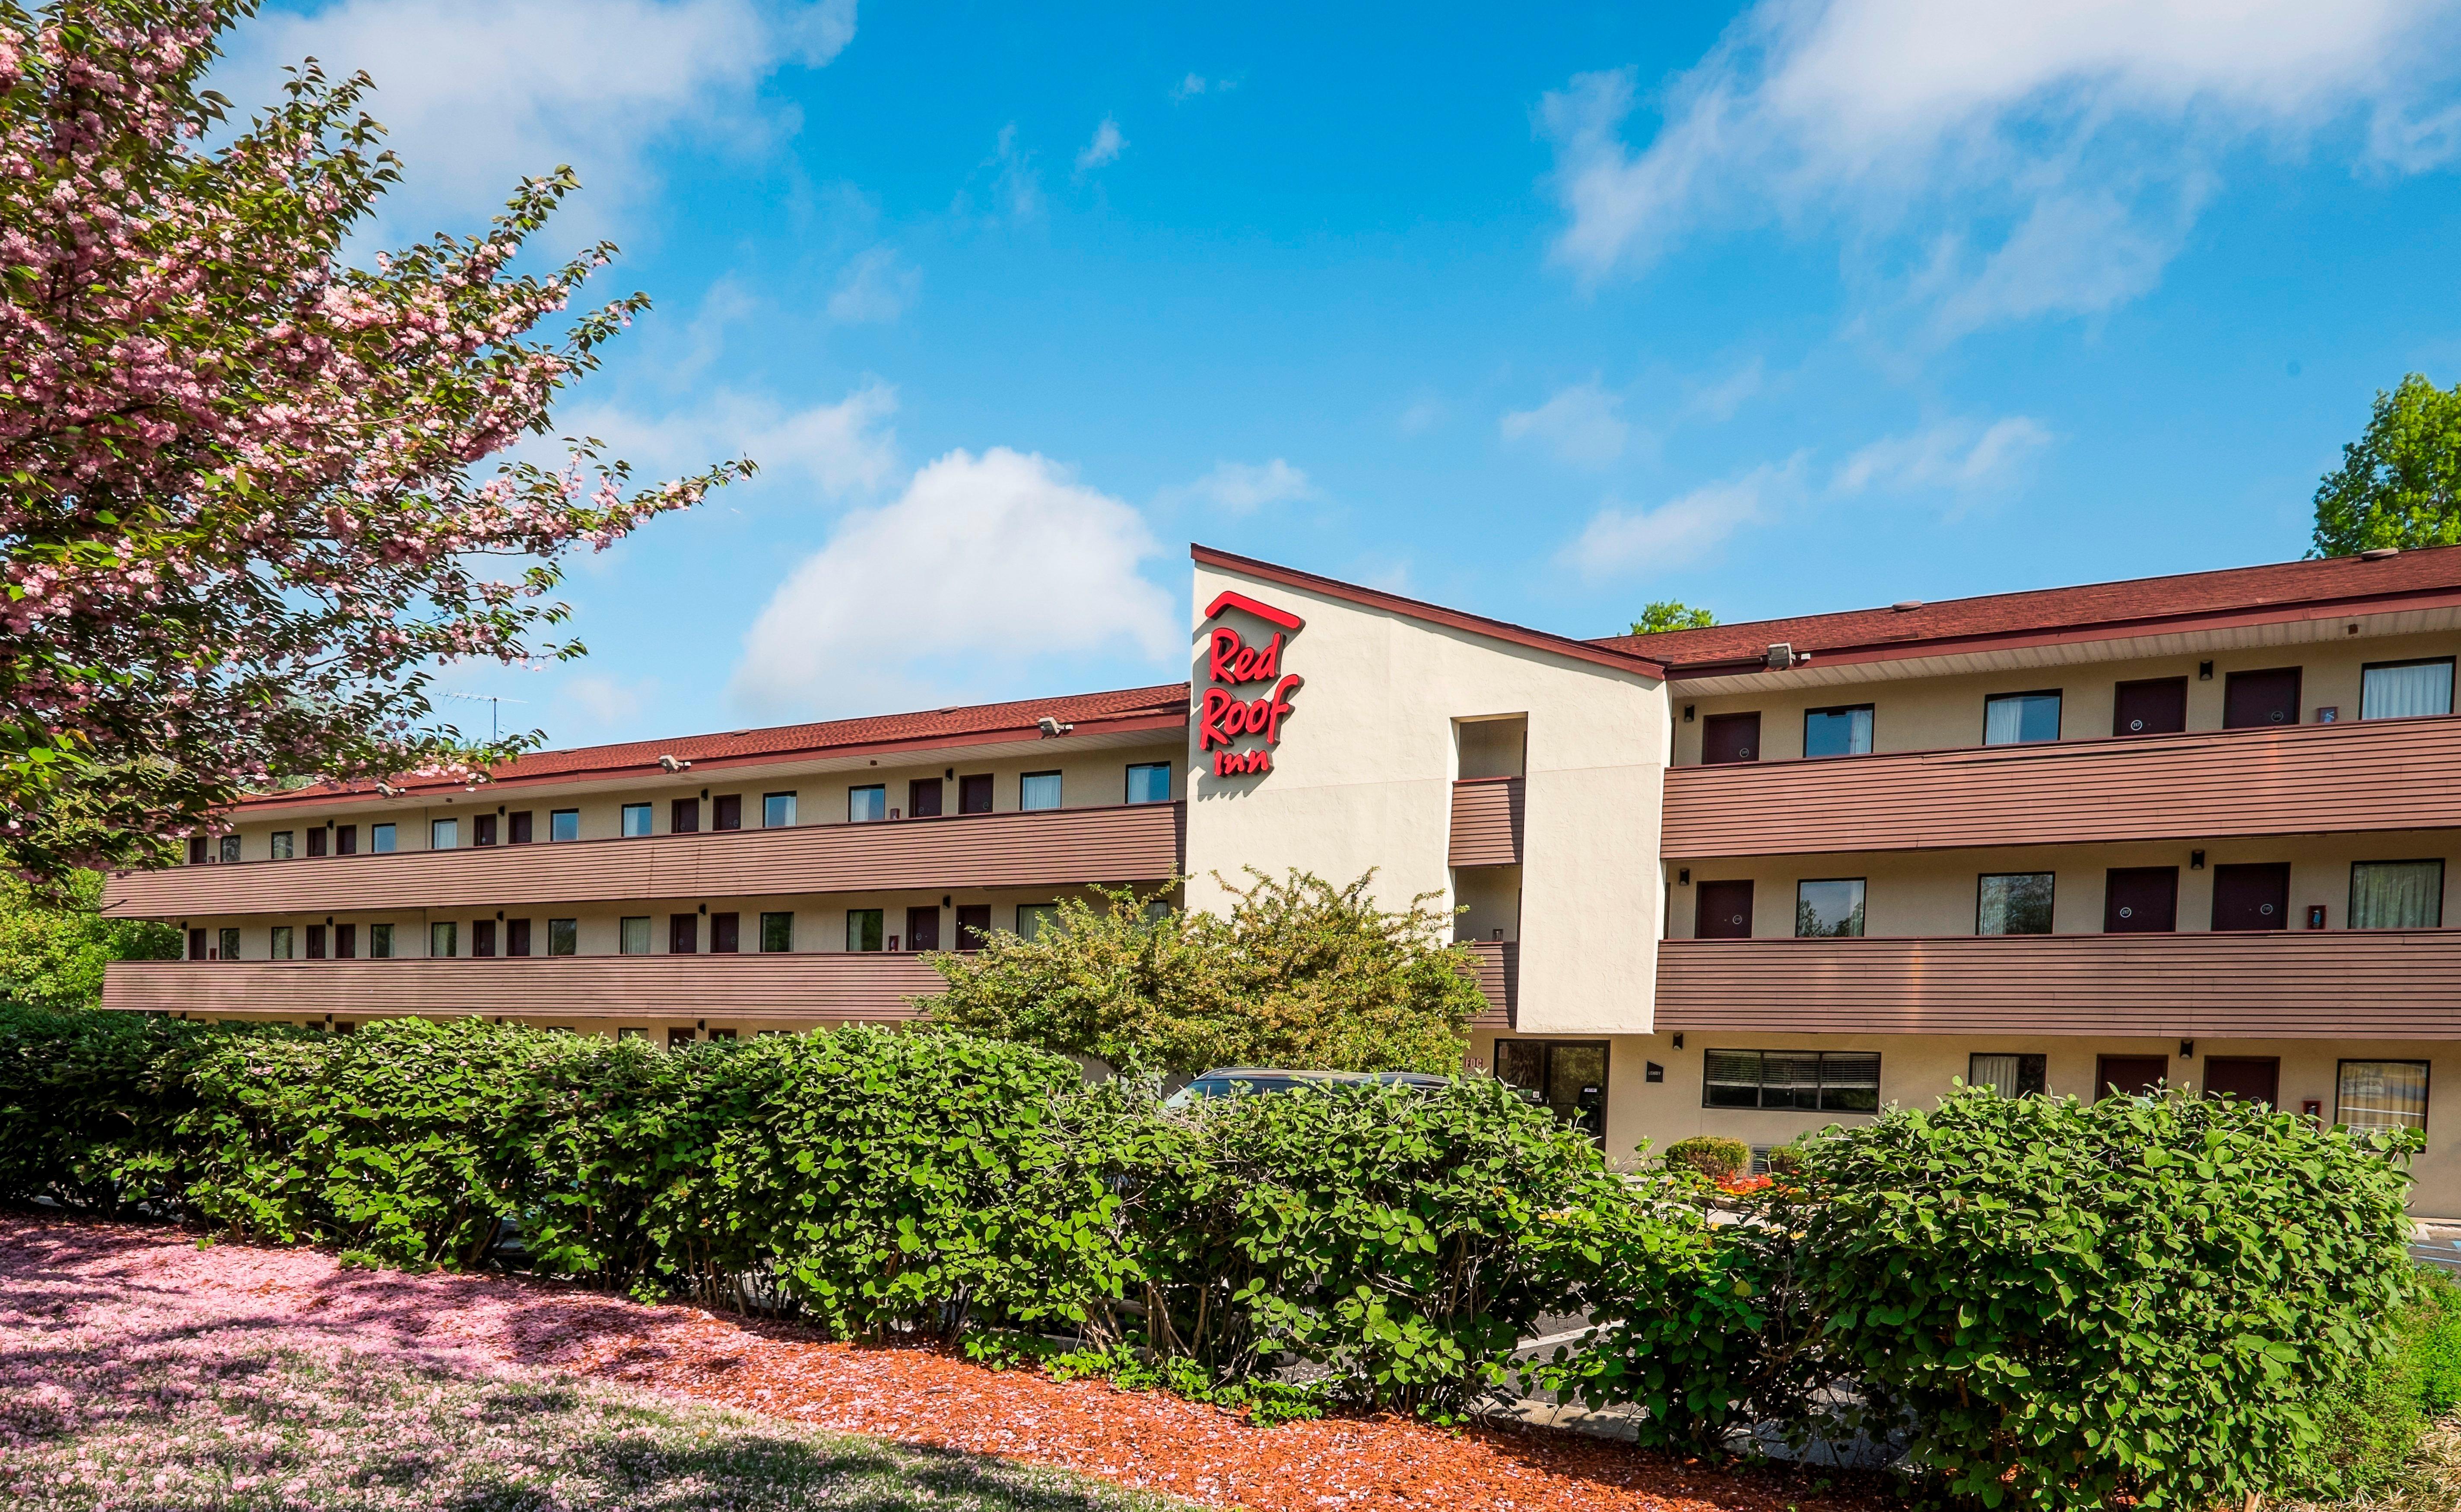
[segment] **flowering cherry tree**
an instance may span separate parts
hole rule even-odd
[[[642,489],[585,437],[554,467],[505,455],[524,436],[550,434],[549,405],[647,302],[640,294],[567,314],[586,279],[613,250],[603,243],[551,272],[517,276],[510,265],[576,181],[568,169],[524,182],[483,236],[443,236],[353,266],[343,245],[398,174],[379,126],[361,110],[367,76],[333,82],[310,60],[293,73],[283,99],[207,149],[228,103],[200,84],[221,35],[256,0],[60,0],[36,11],[0,3],[0,862],[41,879],[76,864],[142,864],[246,790],[291,781],[480,771],[507,749],[471,745],[433,720],[424,689],[440,660],[572,657],[579,645],[538,637],[569,615],[552,597],[564,555],[610,542],[751,469],[742,461]]]

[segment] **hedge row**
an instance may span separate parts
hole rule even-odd
[[[1608,1174],[1594,1145],[1487,1076],[1430,1093],[1375,1088],[1222,1100],[1172,1115],[1134,1082],[1084,1087],[1071,1060],[955,1033],[853,1029],[668,1050],[468,1020],[375,1024],[355,1036],[0,1010],[0,1195],[101,1213],[168,1213],[231,1235],[362,1249],[397,1263],[469,1267],[501,1260],[637,1293],[789,1304],[842,1334],[951,1337],[991,1328],[1075,1335],[1116,1356],[1132,1348],[1183,1368],[1170,1378],[1241,1383],[1302,1361],[1355,1403],[1449,1416],[1529,1371],[1512,1354],[1541,1316],[1585,1313],[1595,1329],[1536,1373],[1564,1395],[1645,1405],[1648,1437],[1713,1446],[1750,1423],[1803,1438],[1860,1429],[1903,1438],[1937,1491],[1975,1503],[2191,1506],[2346,1480],[2316,1416],[2379,1374],[2411,1270],[2404,1251],[2407,1137],[2353,1136],[2235,1101],[1958,1097],[1805,1142],[1798,1176],[1758,1198],[1752,1223],[1711,1225],[1703,1177],[1680,1165],[1636,1181]]]

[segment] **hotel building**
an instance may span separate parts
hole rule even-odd
[[[2335,1121],[2425,1127],[2416,1211],[2461,1217],[2461,1141],[2433,1100],[2461,1094],[2461,929],[2445,926],[2461,828],[2461,724],[2452,706],[2461,630],[2461,547],[2316,561],[1599,640],[1565,638],[1200,547],[1193,551],[1189,683],[532,755],[486,781],[301,789],[247,799],[178,867],[112,878],[108,911],[177,924],[187,959],[111,966],[106,1008],[349,1027],[381,1015],[472,1013],[673,1041],[904,1017],[941,983],[920,953],[1039,927],[1056,901],[1098,884],[1184,883],[1184,905],[1209,907],[1245,864],[1348,881],[1372,867],[1389,904],[1429,891],[1451,901],[1487,998],[1470,1054],[1598,1135],[1611,1154],[1703,1132],[1766,1145],[1970,1083],[2091,1096],[2154,1084],[2242,1095]]]

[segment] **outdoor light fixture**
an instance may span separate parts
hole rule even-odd
[[[1687,703],[1684,707],[1682,718],[1684,722],[1695,722],[1696,706]]]
[[[2214,662],[2210,660],[2199,661],[2198,668],[2198,676],[2199,680],[2211,681],[2214,675]]]
[[[2194,1055],[2194,1041],[2191,1039],[2182,1039],[2179,1043],[2179,1054],[2181,1059],[2193,1059]]]
[[[2191,870],[2197,870],[2205,869],[2206,863],[2206,853],[2202,850],[2193,850],[2191,860]]]
[[[1679,885],[1689,885],[1691,881],[1688,868],[1679,868]]]
[[[1672,1045],[1674,1049],[1680,1051],[1683,1047],[1683,1035],[1680,1032],[1672,1035]]]

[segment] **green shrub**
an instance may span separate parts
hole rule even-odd
[[[69,1209],[118,1217],[149,1203],[176,1201],[181,1183],[172,1166],[173,1128],[191,1104],[182,1068],[212,1037],[205,1026],[152,1017],[0,1006],[0,1202],[46,1198]]]
[[[1744,1141],[1725,1137],[1696,1136],[1674,1141],[1668,1146],[1662,1159],[1669,1167],[1688,1169],[1713,1182],[1731,1179],[1749,1167],[1750,1148]]]
[[[1994,1505],[2006,1499],[2042,1508],[2101,1506],[2123,1494],[2143,1506],[2196,1508],[2281,1489],[2321,1443],[2310,1398],[2352,1390],[2389,1345],[2385,1323],[2408,1286],[2404,1154],[2419,1147],[2415,1134],[2353,1136],[2237,1099],[2000,1097],[1986,1090],[1958,1093],[1933,1112],[1900,1110],[1806,1145],[1807,1193],[1771,1199],[1767,1216],[1796,1240],[1791,1267],[1821,1347],[1903,1419],[1915,1459],[1949,1493]]]
[[[1768,1173],[1775,1181],[1797,1182],[1804,1174],[1805,1164],[1803,1154],[1797,1145],[1790,1143],[1772,1147],[1766,1159]]]
[[[2364,1497],[2398,1483],[2418,1451],[2428,1427],[2461,1404],[2461,1288],[2447,1274],[2422,1269],[2413,1296],[2389,1321],[2394,1348],[2348,1387],[2320,1395],[2310,1408],[2322,1433],[2304,1468],[2297,1490],[2316,1500]]]

